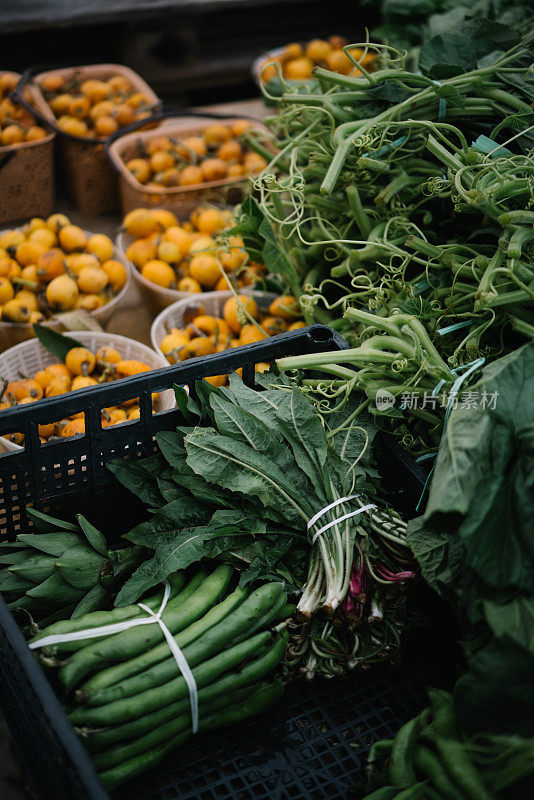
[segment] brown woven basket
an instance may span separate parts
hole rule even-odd
[[[0,147],[0,226],[35,216],[46,217],[52,213],[54,205],[54,173],[53,148],[54,132],[50,131],[48,135],[41,140]],[[41,115],[53,119],[53,115],[41,95],[34,87],[30,87],[31,101]],[[19,74],[1,70],[0,75],[9,74],[21,79]]]
[[[111,299],[107,303],[95,310],[87,313],[88,318],[93,321],[104,330],[110,322],[113,316],[125,299],[131,283],[131,276],[133,267],[127,259],[123,258],[122,251],[116,246],[112,257],[124,263],[127,269],[127,280],[122,289]],[[0,320],[0,353],[14,346],[35,336],[34,328],[31,323],[13,323]],[[67,312],[47,320],[42,324],[59,331],[68,329],[65,323],[65,316],[73,312]],[[88,236],[93,235],[95,231],[84,231]],[[0,233],[5,232],[0,229]]]
[[[105,149],[105,140],[94,140],[80,139],[63,133],[56,127],[58,134],[58,154],[63,180],[72,199],[81,213],[94,216],[117,209],[119,199],[117,174],[110,164]],[[154,105],[159,104],[159,99],[145,81],[136,73],[126,66],[115,64],[98,64],[93,65],[52,70],[37,74],[33,80],[36,91],[50,114],[55,118],[39,87],[40,82],[45,78],[51,76],[59,76],[67,79],[76,74],[82,79],[104,79],[117,75],[128,78],[137,91],[144,93]]]
[[[126,162],[140,155],[143,145],[156,136],[167,135],[172,138],[189,136],[201,134],[207,127],[213,123],[213,119],[193,125],[187,117],[171,117],[159,125],[157,131],[149,131],[135,132],[119,137],[112,142],[108,149],[109,156],[120,176],[120,197],[123,215],[138,207],[153,207],[164,208],[175,212],[182,217],[187,215],[200,204],[207,202],[220,206],[233,206],[242,201],[248,184],[248,177],[230,178],[205,183],[192,187],[148,187],[138,182],[126,167]],[[234,122],[235,118],[216,117],[224,124]],[[265,126],[254,120],[254,127],[265,130]]]

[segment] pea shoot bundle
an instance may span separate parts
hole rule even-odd
[[[460,371],[482,357],[487,362],[515,349],[534,335],[534,240],[533,236],[534,120],[530,66],[534,57],[534,39],[525,22],[526,32],[482,20],[470,20],[457,31],[431,39],[421,49],[418,71],[409,70],[402,53],[390,47],[367,43],[369,51],[378,53],[384,68],[369,74],[359,62],[360,77],[342,76],[317,68],[317,90],[306,95],[286,84],[277,116],[270,123],[281,145],[278,153],[255,183],[257,200],[247,199],[238,228],[250,252],[260,252],[269,269],[286,278],[309,320],[325,321],[340,330],[354,348],[344,354],[283,361],[283,368],[316,371],[314,376],[303,374],[305,389],[319,398],[345,396],[355,389],[368,399],[370,409],[418,455],[434,450],[442,433],[445,409],[380,409],[373,407],[377,392],[384,389],[396,399],[408,391],[420,397],[439,388],[449,393]]]

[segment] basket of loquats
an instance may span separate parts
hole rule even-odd
[[[84,309],[104,328],[127,291],[130,275],[111,239],[104,234],[87,232],[72,224],[65,214],[53,214],[46,219],[34,217],[21,227],[0,231],[0,351],[34,336],[33,324],[42,323],[56,329],[62,328],[61,313]]]
[[[246,253],[242,238],[225,234],[235,223],[232,210],[204,204],[195,208],[189,216],[178,218],[174,212],[164,209],[137,208],[126,214],[116,244],[121,258],[130,264],[130,271],[148,307],[155,315],[178,300],[207,292],[228,291],[231,285],[240,290],[248,291],[261,284],[267,272],[265,266],[251,261]]]
[[[0,375],[2,394],[0,401],[0,415],[5,409],[92,386],[96,386],[169,365],[164,356],[145,345],[123,336],[97,331],[77,331],[64,335],[45,332],[41,336],[18,344],[0,355]],[[80,434],[85,433],[85,415],[81,413],[70,418],[48,421],[39,427],[39,434],[42,444]],[[101,409],[101,424],[103,428],[139,419],[140,413],[138,399],[132,398],[116,406]],[[167,390],[153,395],[153,410],[157,412],[171,408],[175,405],[173,390]],[[4,437],[0,437],[0,445],[7,451],[19,450],[25,441],[21,433],[14,432]],[[52,338],[51,350],[47,345]]]
[[[115,64],[98,64],[40,72],[34,77],[31,84],[48,110],[58,134],[58,153],[64,181],[72,198],[80,212],[93,216],[116,209],[118,205],[118,189],[116,172],[110,164],[104,144],[109,137],[135,122],[152,116],[160,101],[148,84],[136,73],[127,67]]]
[[[346,37],[335,35],[325,39],[317,38],[303,44],[295,42],[268,52],[255,60],[252,67],[252,74],[260,88],[264,87],[267,95],[277,96],[283,92],[283,82],[301,82],[314,80],[316,67],[343,75],[357,77],[361,75],[360,65],[366,72],[373,72],[377,66],[376,62],[377,56],[375,52],[349,43]]]
[[[109,156],[120,176],[120,194],[123,213],[139,207],[163,207],[181,214],[188,214],[201,203],[206,202],[222,205],[234,205],[242,200],[249,176],[261,173],[274,153],[266,128],[259,122],[242,119],[224,119],[194,124],[179,117],[171,117],[160,124],[157,130],[127,133],[111,143],[108,149]]]
[[[151,328],[151,339],[154,349],[165,357],[171,365],[196,357],[209,355],[263,340],[281,333],[306,327],[298,303],[294,297],[267,292],[252,291],[248,294],[235,294],[231,291],[205,292],[189,299],[183,299],[166,308],[154,321]],[[226,374],[206,379],[215,386],[223,386],[227,380]],[[270,367],[268,363],[258,363],[255,371],[264,371]]]
[[[50,127],[41,123],[31,109],[43,116],[53,118],[46,104],[33,87],[28,87],[24,90],[26,107],[10,97],[22,77],[18,73],[0,70],[0,225],[23,219],[31,214],[46,215],[52,213],[54,200],[54,163],[53,158],[54,132]]]

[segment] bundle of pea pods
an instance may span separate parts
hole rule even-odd
[[[236,585],[234,569],[227,565],[220,565],[210,572],[202,568],[187,578],[182,571],[169,577],[166,602],[159,618],[180,649],[194,679],[194,701],[198,706],[198,725],[193,721],[191,688],[178,666],[161,627],[155,620],[166,592],[161,589],[140,605],[125,606],[108,611],[96,611],[74,619],[53,623],[32,639],[30,646],[37,650],[41,663],[51,670],[69,717],[88,750],[105,787],[111,790],[157,764],[193,734],[239,723],[265,710],[279,699],[283,689],[281,679],[274,675],[287,647],[286,621],[294,612],[281,583],[264,583],[253,590]],[[152,611],[153,624],[132,625],[119,632],[90,638],[70,638],[64,635],[78,633],[80,637],[98,627],[147,619]]]

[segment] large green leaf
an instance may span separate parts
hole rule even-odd
[[[520,37],[516,31],[508,26],[485,20],[471,20],[463,25],[459,31],[449,32],[436,36],[425,42],[421,49],[419,61],[419,66],[422,72],[433,80],[443,80],[476,69],[483,58],[487,61],[491,54],[496,51],[509,49],[519,42]]]
[[[160,506],[164,501],[158,485],[158,477],[140,461],[134,461],[121,459],[117,459],[107,463],[107,468],[112,472],[119,482],[133,494],[138,497],[148,506],[152,508]],[[163,459],[159,459],[160,469],[163,462],[164,463]]]
[[[306,520],[310,514],[311,508],[305,498],[299,496],[298,490],[268,458],[232,438],[222,436],[212,429],[198,429],[184,438],[188,455],[188,463],[194,471],[212,482],[248,497],[256,497],[265,505],[280,509],[291,520]],[[306,506],[306,512],[302,511],[302,506]]]
[[[534,587],[534,403],[534,342],[495,362],[485,370],[481,379],[473,388],[481,398],[486,397],[486,407],[458,408],[453,411],[440,446],[426,511],[419,532],[415,533],[415,523],[411,523],[410,540],[427,580],[435,581],[441,569],[440,563],[449,547],[454,549],[455,581],[449,584],[453,592],[470,582],[474,572],[484,584],[494,587],[493,591],[514,587],[532,591]],[[451,578],[450,561],[444,565],[449,574],[440,576],[445,585]],[[459,543],[463,554],[463,565],[458,552]],[[451,549],[444,562],[454,554]]]
[[[528,651],[507,636],[499,639],[495,639],[471,658],[468,672],[458,680],[455,689],[455,703],[457,716],[462,728],[474,734],[480,731],[517,733],[529,736],[534,735],[534,653]]]
[[[507,636],[526,649],[534,653],[534,596],[518,597],[508,603],[501,604],[491,601],[484,601],[483,606],[485,618],[494,636],[498,638]]]
[[[221,546],[224,550],[224,537],[232,534],[245,533],[250,522],[240,511],[219,511],[214,514],[209,524],[195,527],[185,527],[160,534],[155,538],[151,538],[151,545],[155,552],[153,557],[141,565],[125,584],[116,599],[116,606],[127,605],[134,602],[146,591],[164,579],[170,574],[183,569],[205,557],[211,557],[219,552],[216,545],[217,538],[221,536]]]
[[[299,389],[294,388],[291,392],[285,395],[277,410],[277,419],[285,439],[289,445],[300,470],[307,475],[313,486],[316,496],[313,500],[325,501],[329,496],[328,490],[325,486],[324,468],[327,457],[327,443],[325,430],[320,419],[311,402]]]
[[[160,535],[169,532],[175,532],[181,529],[206,523],[209,519],[211,513],[205,504],[193,498],[181,497],[158,509],[151,519],[137,526],[126,534],[126,538],[138,545],[152,547]]]
[[[156,434],[156,441],[165,459],[171,467],[179,467],[184,463],[186,456],[186,452],[183,440],[183,435],[178,431],[161,431]]]
[[[220,433],[242,442],[271,460],[295,485],[299,486],[305,478],[286,444],[281,442],[276,428],[263,421],[258,413],[259,409],[256,404],[255,409],[255,414],[233,403],[218,397],[212,397],[211,404],[214,411],[215,423]]]
[[[71,349],[85,346],[73,338],[60,333],[47,326],[36,324],[33,327],[36,336],[44,347],[61,361],[65,361],[66,356]]]

